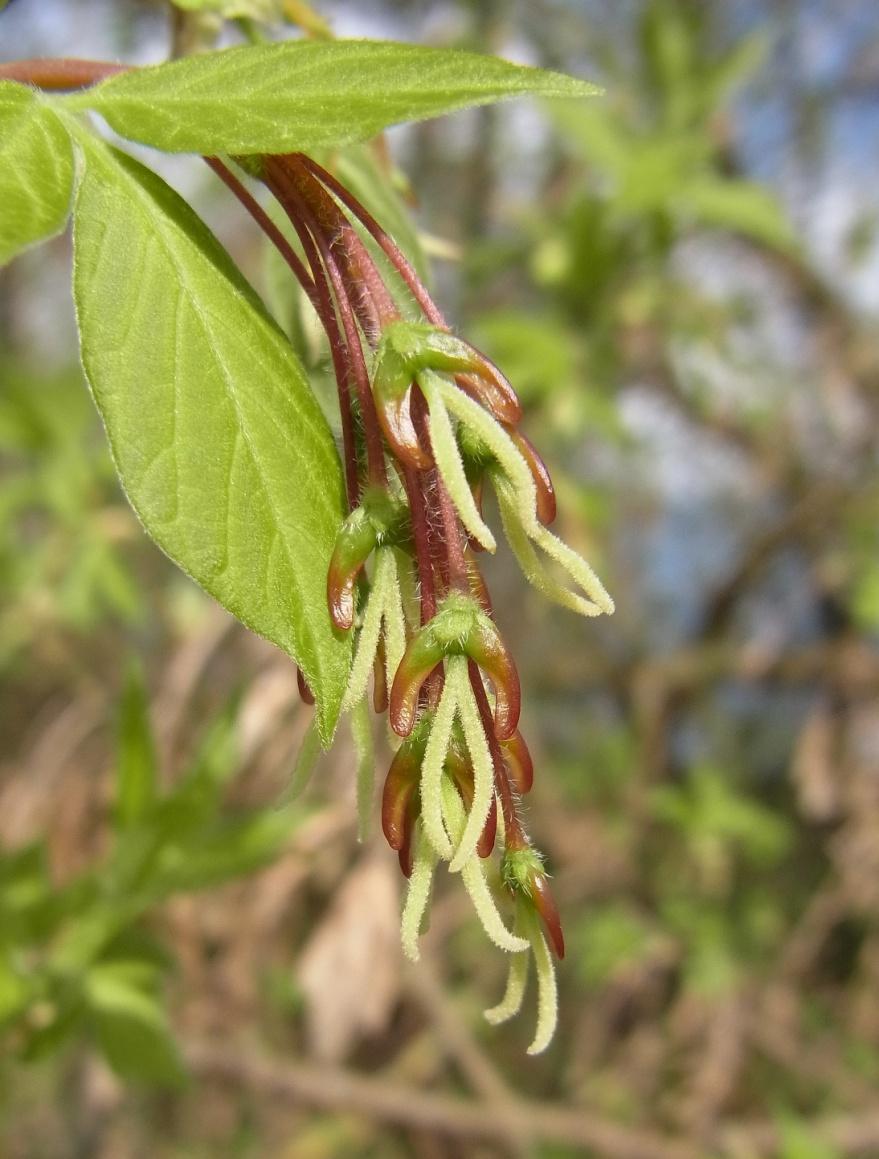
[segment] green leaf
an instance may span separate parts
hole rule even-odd
[[[94,967],[87,976],[86,996],[99,1046],[113,1069],[125,1079],[165,1085],[179,1085],[186,1076],[183,1064],[163,1011],[153,990],[155,972],[149,963],[119,961]]]
[[[296,659],[316,696],[322,741],[327,745],[333,733],[350,663],[351,639],[333,632],[326,604],[325,576],[343,511],[343,485],[337,449],[294,353],[221,247],[188,206],[157,176],[75,126],[85,161],[74,213],[74,284],[83,366],[106,427],[116,466],[129,499],[148,532],[176,563],[245,624]]]
[[[702,224],[728,229],[751,237],[758,242],[785,250],[793,249],[796,241],[794,232],[777,200],[768,189],[747,181],[706,176],[687,180],[680,192],[681,203]]]
[[[289,811],[271,809],[217,824],[209,833],[197,835],[188,842],[167,846],[163,849],[154,875],[148,886],[152,897],[159,897],[174,893],[201,890],[253,872],[276,860],[302,815],[292,816]]]
[[[4,264],[22,250],[59,232],[64,226],[69,212],[74,172],[71,144],[66,131],[49,102],[30,87],[11,82],[0,81],[0,265]]]
[[[0,1026],[10,1021],[20,1014],[27,1006],[31,998],[33,986],[31,980],[21,974],[4,955],[0,955]]]
[[[127,675],[120,712],[117,764],[116,799],[116,820],[119,827],[127,827],[138,822],[148,813],[156,798],[156,759],[148,711],[148,701],[142,677],[137,668],[132,665]]]
[[[469,52],[376,41],[307,41],[301,40],[234,48],[120,74],[92,89],[63,98],[70,107],[95,109],[120,134],[170,152],[229,153],[276,153],[339,145],[366,139],[399,122],[417,120],[524,94],[542,97],[587,97],[600,91],[586,81]]]

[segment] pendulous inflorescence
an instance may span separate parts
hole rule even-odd
[[[544,1050],[555,1029],[556,1003],[552,953],[564,957],[564,937],[542,857],[525,832],[521,802],[532,787],[534,764],[518,726],[522,693],[516,666],[496,624],[476,553],[496,550],[496,540],[482,513],[486,486],[495,493],[503,531],[527,579],[551,600],[586,616],[613,612],[613,603],[588,564],[550,530],[557,508],[547,467],[519,427],[523,409],[509,381],[486,356],[451,332],[427,290],[393,240],[338,180],[305,154],[241,158],[241,165],[272,192],[298,235],[304,261],[230,169],[215,157],[208,161],[273,239],[302,285],[327,335],[337,387],[348,506],[327,574],[327,608],[338,631],[356,633],[354,660],[343,706],[349,712],[360,755],[357,796],[366,815],[372,798],[372,758],[367,703],[371,677],[373,709],[386,714],[397,746],[382,788],[382,830],[409,882],[402,923],[403,950],[414,960],[437,864],[459,874],[489,938],[512,955],[507,987],[500,1003],[485,1014],[495,1024],[519,1012],[532,957],[538,981],[538,1027],[529,1052]]]

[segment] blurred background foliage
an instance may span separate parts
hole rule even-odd
[[[550,859],[571,945],[560,973],[562,1027],[545,1057],[523,1061],[529,1027],[483,1028],[478,1012],[497,999],[504,969],[454,889],[441,889],[420,968],[403,970],[397,945],[400,878],[382,841],[355,842],[351,750],[345,738],[323,762],[304,802],[283,803],[306,718],[288,662],[211,606],[145,539],[120,494],[75,358],[64,238],[26,256],[0,275],[0,1036],[0,1153],[13,1159],[93,1157],[566,1156],[824,1159],[879,1154],[879,446],[879,258],[874,168],[879,142],[879,13],[869,0],[626,0],[439,0],[303,3],[293,0],[14,2],[0,16],[2,57],[64,54],[144,60],[265,35],[372,35],[482,48],[600,80],[607,96],[584,105],[492,108],[391,133],[386,146],[330,159],[420,261],[432,258],[440,297],[459,326],[501,364],[528,406],[527,428],[555,471],[565,536],[592,558],[618,602],[613,620],[582,625],[532,599],[506,558],[489,561],[498,617],[522,667],[526,732],[538,764],[530,821]],[[196,202],[287,325],[319,383],[327,366],[308,314],[237,210],[192,162],[173,161],[163,171]]]

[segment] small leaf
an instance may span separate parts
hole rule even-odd
[[[56,234],[64,227],[70,208],[74,170],[71,144],[66,131],[50,104],[33,89],[14,82],[0,82],[0,266],[26,248]]]
[[[296,816],[285,810],[265,810],[240,818],[219,823],[205,834],[194,838],[189,843],[165,846],[148,889],[152,897],[157,898],[173,893],[200,890],[255,871],[275,860],[296,824]]]
[[[127,675],[120,711],[115,809],[117,826],[124,828],[136,823],[144,817],[156,799],[156,759],[148,711],[148,701],[142,677],[136,667],[132,666]]]
[[[26,1009],[31,998],[32,988],[31,981],[20,973],[4,955],[0,955],[0,1026],[12,1020]]]
[[[688,180],[680,191],[681,204],[702,224],[728,229],[751,237],[758,242],[784,250],[792,250],[795,245],[795,234],[778,201],[768,189],[752,182],[706,176]]]
[[[86,994],[98,1043],[109,1064],[122,1078],[163,1085],[179,1085],[185,1077],[183,1065],[164,1013],[151,989],[153,972],[147,963],[115,962],[94,967],[87,977]]]
[[[351,640],[333,632],[326,604],[325,577],[343,511],[343,484],[337,450],[295,355],[218,243],[184,202],[154,174],[73,125],[86,158],[74,214],[74,281],[83,365],[107,431],[116,466],[129,499],[149,533],[178,565],[250,628],[274,642],[297,661],[316,696],[321,737],[326,745],[332,736],[348,674]]]
[[[543,97],[587,97],[600,91],[593,85],[571,77],[469,52],[388,42],[351,40],[347,41],[295,41],[239,47],[124,73],[90,90],[63,99],[70,107],[95,109],[122,135],[170,152],[229,153],[278,153],[340,145],[369,138],[391,125],[435,116],[524,94]]]

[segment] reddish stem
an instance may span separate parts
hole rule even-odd
[[[359,500],[359,484],[357,472],[357,461],[350,393],[348,352],[345,340],[340,330],[332,296],[314,239],[304,223],[284,205],[285,210],[299,237],[308,262],[313,272],[317,299],[317,311],[328,339],[336,379],[339,398],[348,501],[352,510]]]
[[[302,155],[303,162],[357,218],[379,246],[411,292],[427,318],[432,324],[447,329],[445,320],[411,264],[394,241],[358,200],[331,174],[309,157]]]
[[[505,844],[508,849],[517,850],[527,848],[528,843],[516,808],[516,804],[499,741],[495,734],[493,718],[481,674],[478,667],[474,661],[468,659],[468,674],[493,763],[495,786],[500,799],[505,829]]]
[[[281,254],[301,285],[318,314],[320,310],[315,283],[301,260],[285,236],[254,197],[234,174],[219,158],[208,156],[204,158],[209,167],[213,170],[247,210]]]
[[[338,334],[337,308],[341,320],[347,357],[346,368],[352,371],[357,392],[366,443],[369,475],[372,482],[380,486],[386,485],[387,479],[381,435],[356,321],[337,262],[314,214],[283,164],[284,158],[265,156],[264,179],[280,202],[306,246],[304,234],[309,236],[310,251],[306,254],[317,278],[316,262],[325,272],[332,286],[335,307],[330,303],[334,328]],[[319,258],[314,253],[315,246],[319,254]]]
[[[131,66],[103,62],[63,58],[59,59],[31,59],[0,64],[0,78],[34,86],[47,91],[61,91],[88,87],[119,73],[130,71]]]
[[[351,301],[361,326],[371,345],[376,345],[383,326],[399,318],[399,312],[372,258],[355,230],[339,208],[336,202],[303,162],[303,154],[293,154],[286,158],[289,174],[295,181],[300,193],[312,210],[328,243],[335,254]]]

